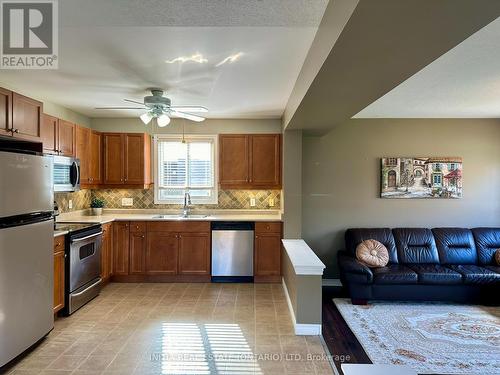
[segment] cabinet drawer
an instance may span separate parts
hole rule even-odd
[[[256,222],[255,225],[255,231],[257,234],[260,233],[281,233],[282,223],[280,222]]]
[[[130,223],[130,232],[134,233],[141,232],[145,232],[146,230],[146,222],[141,222],[133,221],[131,222]]]
[[[150,232],[205,232],[210,233],[210,222],[188,221],[164,221],[160,222],[147,222],[147,231]]]
[[[65,246],[65,236],[63,235],[54,238],[54,253],[63,252],[64,252]]]

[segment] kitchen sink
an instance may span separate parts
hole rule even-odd
[[[191,214],[185,217],[182,215],[174,215],[170,214],[172,215],[158,215],[151,217],[154,219],[174,220],[193,219],[201,219],[210,217],[210,215],[206,214]]]

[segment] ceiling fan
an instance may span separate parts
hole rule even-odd
[[[144,96],[144,102],[134,101],[135,100],[124,99],[125,101],[139,105],[141,107],[99,107],[95,109],[118,110],[126,109],[131,110],[145,110],[145,113],[140,116],[140,118],[147,126],[153,118],[157,118],[157,123],[159,127],[166,127],[170,122],[172,117],[182,118],[197,122],[201,122],[205,120],[205,118],[191,113],[204,113],[209,112],[207,108],[200,106],[172,106],[169,98],[163,96],[164,92],[162,89],[156,88],[150,89],[152,96]]]

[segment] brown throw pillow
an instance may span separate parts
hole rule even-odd
[[[500,266],[500,248],[496,250],[495,254],[495,258],[496,264]]]
[[[389,260],[389,256],[387,248],[383,244],[378,241],[371,239],[362,242],[357,246],[356,251],[356,258],[361,262],[365,264],[369,267],[383,267],[387,265]]]

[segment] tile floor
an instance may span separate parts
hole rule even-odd
[[[218,374],[239,375],[262,374],[332,374],[332,370],[319,337],[294,335],[292,323],[282,287],[277,284],[121,284],[112,283],[105,287],[100,296],[68,318],[56,319],[54,332],[31,352],[6,372],[12,375],[57,375],[70,374],[74,375],[183,374]]]

